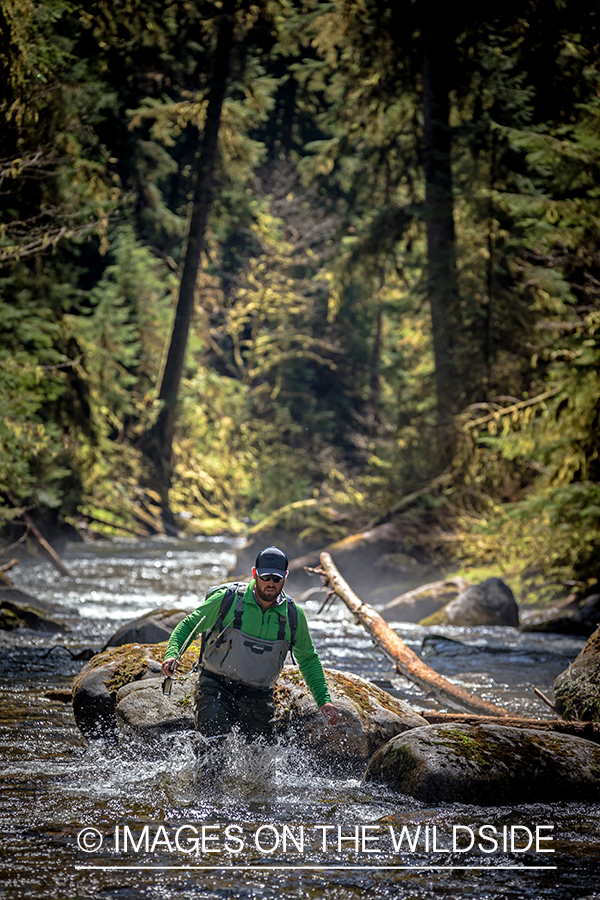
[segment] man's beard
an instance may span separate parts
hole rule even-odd
[[[260,585],[258,579],[256,579],[255,584],[255,590],[257,597],[264,602],[269,603],[276,602],[280,595],[283,588],[283,583],[275,585],[276,593],[270,593],[265,595],[264,590]]]

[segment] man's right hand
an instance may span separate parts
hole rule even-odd
[[[177,670],[178,666],[178,662],[176,658],[172,657],[165,659],[161,668],[163,674],[168,677],[173,677]]]

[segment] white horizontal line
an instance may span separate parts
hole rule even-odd
[[[214,871],[264,871],[275,870],[312,871],[378,871],[401,870],[478,870],[482,871],[507,870],[519,871],[540,870],[557,870],[558,866],[552,865],[526,866],[522,865],[463,865],[452,865],[448,866],[440,865],[399,865],[379,866],[317,865],[223,865],[173,866],[89,865],[76,865],[75,869],[92,871],[99,870],[107,871],[114,870],[175,871],[207,870]]]

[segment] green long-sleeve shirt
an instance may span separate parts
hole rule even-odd
[[[320,660],[313,645],[305,615],[302,609],[297,606],[298,620],[293,648],[293,652],[307,685],[318,707],[331,701]],[[278,600],[278,604],[263,610],[254,596],[254,580],[251,580],[244,594],[244,605],[241,624],[241,629],[244,633],[257,638],[274,641],[278,638],[280,616],[287,617],[287,598],[283,591]],[[168,643],[165,658],[176,657],[186,639],[203,617],[205,617],[197,634],[213,629],[218,619],[222,600],[228,587],[224,586],[215,592],[175,627]],[[224,619],[224,626],[228,625],[234,620],[235,599]],[[286,623],[285,639],[289,641],[291,636],[289,622]]]

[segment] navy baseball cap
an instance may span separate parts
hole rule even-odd
[[[278,575],[283,578],[286,577],[288,566],[288,559],[285,553],[276,547],[272,546],[261,550],[256,559],[255,566],[257,572],[260,577],[270,574]]]

